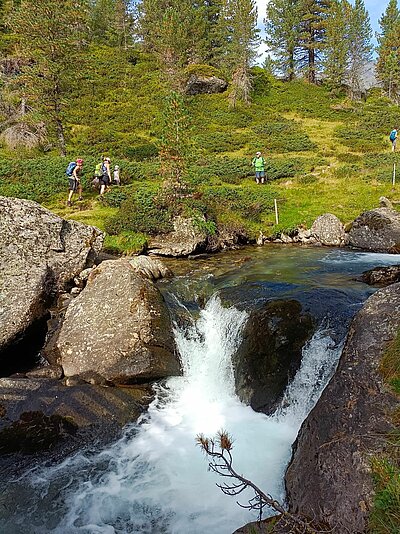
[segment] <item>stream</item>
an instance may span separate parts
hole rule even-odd
[[[171,378],[155,386],[156,396],[147,413],[136,423],[127,427],[121,440],[101,451],[86,450],[50,467],[35,467],[17,479],[7,481],[0,504],[0,532],[7,534],[37,533],[76,534],[128,534],[230,534],[242,525],[256,519],[256,514],[237,505],[236,500],[245,505],[253,493],[232,497],[224,495],[216,485],[220,481],[217,475],[209,471],[207,459],[194,441],[199,432],[211,438],[220,430],[225,429],[234,439],[233,456],[235,469],[277,499],[284,503],[284,473],[291,454],[291,446],[303,421],[316,402],[335,370],[351,319],[364,302],[376,290],[355,279],[364,271],[377,266],[400,263],[400,256],[355,252],[349,250],[278,246],[254,247],[208,257],[168,262],[176,277],[158,283],[175,320],[174,333],[184,372],[183,376]],[[239,343],[249,313],[270,299],[296,299],[313,318],[316,328],[314,335],[304,347],[301,367],[286,391],[282,403],[271,417],[255,412],[237,399],[231,357]]]

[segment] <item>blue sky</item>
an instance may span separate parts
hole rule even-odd
[[[364,0],[367,11],[368,10],[374,35],[378,28],[378,20],[386,8],[388,0],[381,1],[377,0]],[[269,0],[257,0],[258,8],[259,27],[263,30],[264,26],[262,21],[265,16],[266,6]],[[262,45],[260,51],[262,53],[265,49],[265,45]]]

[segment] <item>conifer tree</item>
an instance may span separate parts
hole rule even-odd
[[[328,13],[326,24],[326,30],[323,65],[327,86],[331,89],[333,93],[337,93],[343,86],[346,82],[350,47],[348,22],[351,10],[351,6],[347,0],[332,0]]]
[[[257,10],[255,0],[226,0],[225,9],[225,19],[228,31],[227,53],[225,58],[226,64],[232,76],[232,87],[230,95],[231,104],[235,106],[237,101],[241,101],[246,103],[250,103],[251,83],[250,68],[256,57],[259,40],[257,25]]]
[[[359,97],[362,87],[362,83],[363,77],[367,63],[372,60],[372,43],[371,45],[372,32],[368,13],[363,0],[355,0],[354,5],[350,7],[348,22],[349,42],[348,81],[352,99]]]
[[[377,35],[378,45],[377,49],[378,55],[376,69],[377,77],[382,83],[385,90],[390,98],[397,99],[400,89],[400,12],[397,4],[397,0],[390,0],[384,13],[379,21],[380,31]]]
[[[71,84],[80,70],[81,62],[78,58],[78,54],[81,49],[83,33],[86,29],[87,6],[84,0],[39,0],[22,0],[20,6],[12,15],[10,19],[10,25],[18,40],[21,56],[28,60],[19,79],[22,95],[34,108],[37,115],[46,125],[50,135],[54,134],[61,154],[66,155],[65,126],[64,110],[67,104]]]
[[[301,16],[299,8],[299,0],[271,0],[267,5],[265,24],[266,34],[266,42],[269,49],[273,54],[278,69],[286,79],[293,80],[296,73],[296,52],[299,48],[300,28],[300,22]]]
[[[322,51],[324,47],[327,15],[330,3],[330,0],[299,0],[300,3],[299,8],[301,13],[300,30],[300,40],[299,42],[301,50],[298,57],[299,68],[304,72],[306,77],[311,83],[315,83],[317,78],[317,74],[321,66]]]

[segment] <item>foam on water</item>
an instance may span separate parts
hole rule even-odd
[[[196,323],[184,330],[177,327],[175,333],[185,376],[171,379],[158,390],[156,399],[139,425],[128,429],[124,438],[108,449],[91,458],[80,455],[30,479],[34,491],[39,492],[44,501],[52,495],[51,504],[56,511],[51,520],[36,530],[30,527],[30,532],[106,534],[126,533],[161,534],[229,534],[241,525],[256,518],[254,514],[237,506],[235,497],[227,497],[216,487],[218,476],[207,470],[207,462],[201,450],[195,446],[195,437],[200,432],[212,438],[219,429],[227,430],[234,438],[234,465],[237,470],[279,500],[284,500],[283,478],[292,443],[304,418],[317,399],[334,368],[339,352],[326,331],[319,331],[305,348],[302,367],[286,394],[282,407],[271,417],[256,413],[239,401],[234,392],[234,379],[231,358],[238,344],[247,315],[234,308],[224,308],[216,295],[208,303]],[[64,478],[63,486],[55,493],[54,486]],[[240,494],[240,501],[245,503],[251,495]],[[29,518],[25,517],[25,526],[29,524]]]

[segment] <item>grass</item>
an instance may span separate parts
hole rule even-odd
[[[385,451],[383,455],[373,458],[371,462],[375,488],[374,506],[370,516],[369,534],[399,534],[400,530],[400,408],[399,407],[391,416],[396,428],[386,439]],[[380,371],[387,385],[400,401],[400,331],[386,350],[380,365]]]

